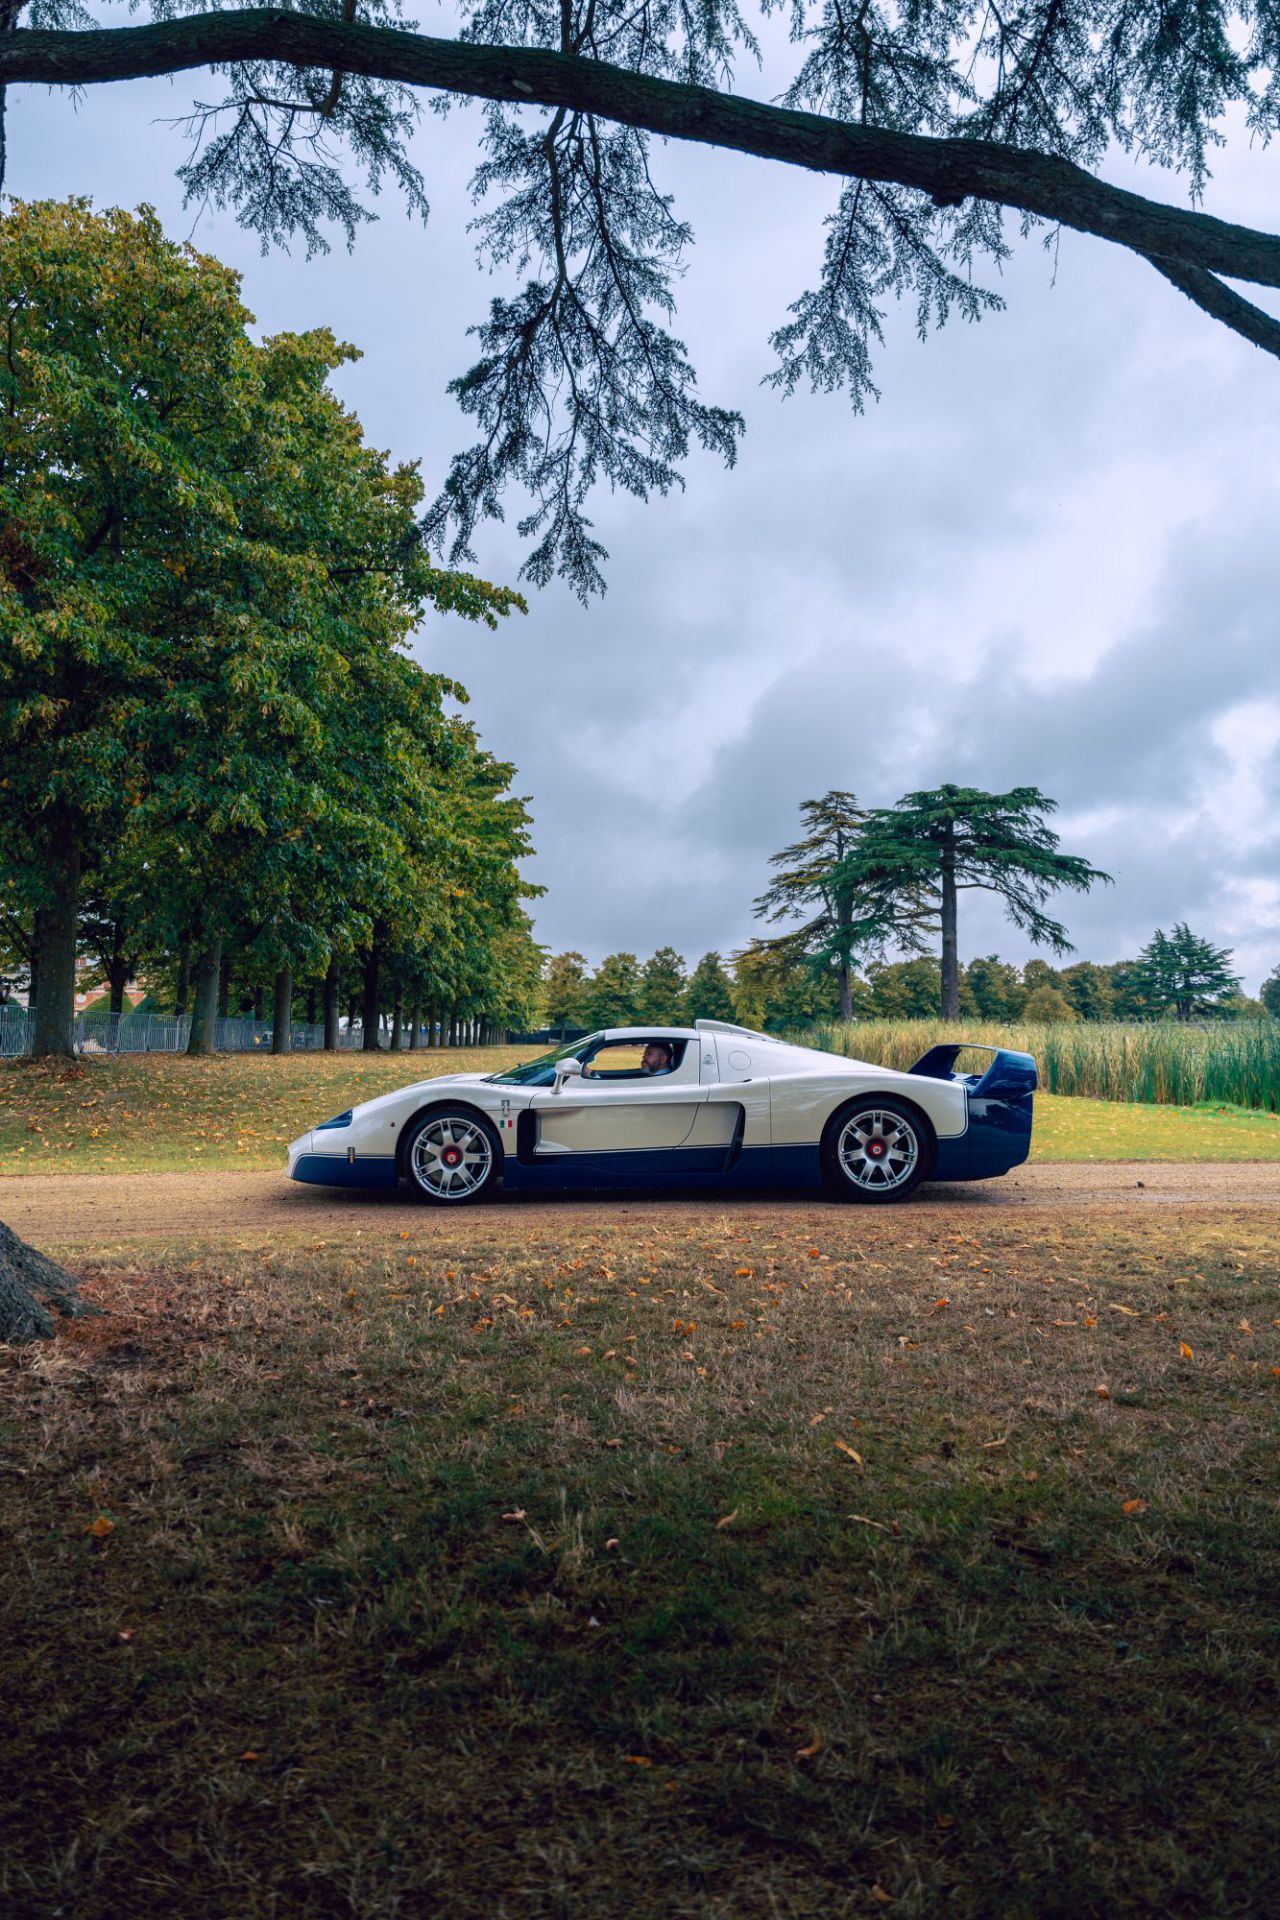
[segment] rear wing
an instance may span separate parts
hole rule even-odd
[[[1014,1098],[1034,1092],[1038,1084],[1036,1062],[1029,1053],[962,1042],[943,1043],[930,1048],[908,1071],[913,1075],[954,1081],[959,1080],[971,1090],[989,1098]],[[957,1075],[954,1070],[956,1058],[963,1051],[983,1052],[993,1056],[991,1064],[983,1075]]]

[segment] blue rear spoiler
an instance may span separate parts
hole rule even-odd
[[[1017,1051],[962,1042],[938,1044],[927,1051],[908,1071],[914,1075],[955,1081],[954,1063],[960,1051],[986,1052],[993,1056],[991,1065],[982,1076],[959,1076],[975,1091],[989,1097],[1010,1097],[1033,1092],[1038,1084],[1036,1064],[1032,1055]]]

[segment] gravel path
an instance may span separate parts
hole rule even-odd
[[[125,1244],[324,1236],[358,1232],[364,1238],[397,1239],[411,1227],[415,1240],[449,1217],[443,1210],[418,1207],[398,1195],[354,1194],[292,1184],[281,1173],[204,1173],[0,1177],[0,1220],[39,1246],[69,1250]],[[1280,1163],[1040,1163],[994,1181],[924,1188],[910,1205],[936,1213],[959,1214],[994,1208],[1049,1208],[1060,1211],[1165,1208],[1280,1209]],[[536,1220],[541,1229],[555,1216],[580,1225],[598,1209],[643,1214],[653,1211],[711,1209],[750,1221],[784,1210],[793,1218],[825,1215],[827,1204],[809,1195],[706,1195],[518,1198],[469,1213],[489,1235]]]

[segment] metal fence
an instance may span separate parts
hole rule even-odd
[[[190,1036],[191,1016],[89,1012],[75,1016],[74,1045],[81,1054],[184,1052]],[[216,1018],[213,1040],[216,1051],[235,1052],[271,1051],[274,1024],[245,1017]],[[0,1058],[19,1058],[30,1051],[36,1016],[27,1010],[10,1008],[0,1016]],[[323,1050],[324,1024],[292,1023],[291,1044],[294,1051]],[[361,1049],[364,1040],[362,1027],[342,1025],[337,1041],[341,1049]]]

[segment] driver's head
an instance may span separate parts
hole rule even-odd
[[[651,1042],[646,1045],[643,1056],[643,1069],[649,1073],[667,1072],[670,1068],[672,1063],[672,1049],[667,1043]]]

